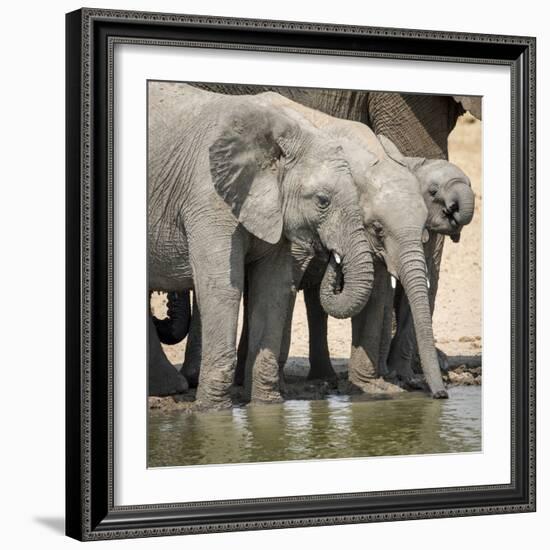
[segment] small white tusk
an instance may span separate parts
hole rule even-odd
[[[391,276],[391,283],[392,289],[395,289],[396,287],[396,278],[393,276]]]
[[[427,288],[430,289],[430,281],[428,277],[426,277]]]
[[[337,264],[340,264],[341,262],[341,258],[338,253],[334,252],[333,251],[334,258]]]

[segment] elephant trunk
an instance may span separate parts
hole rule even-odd
[[[357,228],[349,232],[345,232],[347,244],[341,247],[341,258],[333,249],[320,287],[320,298],[323,309],[330,315],[337,318],[347,318],[352,317],[359,313],[367,303],[372,289],[374,273],[372,257],[362,224],[358,224]]]
[[[443,383],[440,371],[438,359],[434,341],[427,283],[427,271],[425,257],[422,247],[416,244],[412,244],[401,241],[401,252],[398,274],[399,278],[408,298],[411,308],[422,369],[427,383],[434,398],[447,398],[448,396]]]
[[[174,345],[182,341],[186,336],[189,330],[191,316],[189,290],[182,292],[169,292],[167,295],[167,317],[163,319],[158,319],[153,316],[153,321],[157,331],[160,341],[165,344]]]
[[[447,215],[452,217],[459,227],[469,224],[473,217],[475,205],[475,196],[473,191],[470,186],[465,182],[452,183],[449,193],[445,196],[445,206]]]

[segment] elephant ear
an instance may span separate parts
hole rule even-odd
[[[280,240],[283,228],[282,197],[280,182],[280,162],[284,154],[285,137],[292,131],[292,123],[282,115],[265,107],[240,103],[239,108],[224,116],[219,125],[220,133],[209,149],[210,170],[215,189],[220,196],[230,208],[233,215],[247,230],[258,238],[272,244],[276,243]]]
[[[400,164],[406,166],[405,158],[394,143],[390,139],[380,133],[377,137],[382,145],[383,148],[389,157]]]
[[[410,170],[414,173],[422,166],[426,164],[426,158],[420,157],[404,157],[405,164],[407,165]]]

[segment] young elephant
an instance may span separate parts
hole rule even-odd
[[[431,289],[430,296],[430,306],[433,314],[437,289],[439,266],[443,249],[443,241],[446,234],[455,242],[459,242],[462,228],[470,223],[473,217],[475,206],[475,196],[469,179],[460,168],[450,162],[440,159],[429,159],[403,156],[388,139],[388,148],[391,154],[405,162],[417,177],[428,209],[427,227],[431,236],[425,247],[428,264],[428,275]],[[401,285],[397,283],[394,300],[397,322],[397,332],[391,341],[391,329],[388,322],[383,340],[390,344],[383,353],[381,368],[384,372],[386,360],[390,371],[404,378],[411,378],[414,372],[419,372],[417,365],[417,350],[409,303]],[[447,363],[445,355],[439,351],[440,367],[446,371]]]
[[[362,309],[369,298],[373,274],[372,256],[363,228],[356,187],[338,139],[330,139],[291,107],[280,107],[277,94],[260,94],[256,96],[228,96],[202,91],[184,84],[149,82],[149,210],[148,214],[149,288],[180,292],[193,287],[201,314],[202,358],[195,405],[200,408],[225,408],[231,406],[229,390],[233,381],[236,358],[235,345],[238,313],[246,268],[250,327],[248,357],[251,372],[250,393],[253,401],[271,402],[280,400],[278,360],[293,276],[290,243],[297,243],[307,251],[322,250],[331,256],[321,284],[321,300],[327,312],[337,317],[351,317]]]
[[[395,275],[385,259],[386,270],[382,265],[375,266],[375,280],[372,298],[366,308],[352,320],[353,331],[351,356],[349,366],[349,378],[356,385],[364,389],[372,389],[373,384],[384,390],[385,385],[375,378],[391,373],[408,382],[415,383],[413,364],[419,340],[415,335],[414,321],[410,306],[410,293],[402,287],[404,281],[398,280],[396,292],[401,299],[394,300],[397,305],[398,330],[392,342],[391,325],[393,294],[388,274]],[[454,242],[458,242],[462,228],[470,222],[473,216],[475,199],[469,179],[458,167],[447,161],[404,157],[390,140],[382,136],[378,137],[387,154],[397,162],[407,166],[420,182],[420,190],[428,211],[426,222],[427,232],[423,238],[427,265],[427,276],[430,286],[437,284],[432,265],[438,245],[438,238],[449,234]],[[310,378],[334,378],[335,374],[330,363],[326,341],[326,317],[318,309],[317,289],[314,285],[304,291],[310,331]],[[399,190],[392,193],[385,208],[399,209]],[[433,310],[433,299],[430,303],[430,315]],[[378,217],[384,218],[383,208]],[[436,294],[431,292],[430,299]],[[423,372],[420,367],[416,372]]]

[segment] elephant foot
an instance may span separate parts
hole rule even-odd
[[[198,399],[193,403],[192,408],[192,412],[210,412],[221,411],[231,409],[233,405],[231,399],[227,398],[216,401],[209,401],[202,399]]]
[[[352,385],[360,389],[363,393],[370,394],[395,394],[404,392],[405,390],[397,384],[388,381],[380,377],[381,378],[375,378],[358,381],[349,381]]]
[[[405,390],[412,391],[416,390],[429,391],[429,389],[423,377],[412,372],[410,374],[404,375],[393,372],[384,378],[388,381],[388,382],[398,386]]]
[[[189,387],[188,383],[185,377],[179,373],[173,366],[163,363],[149,366],[148,392],[149,396],[155,396],[162,397],[186,392]]]
[[[310,369],[307,376],[308,381],[320,380],[327,381],[333,384],[338,384],[338,377],[332,366],[330,362],[318,362],[313,360],[309,363],[311,364]]]
[[[276,391],[271,391],[269,392],[263,392],[259,394],[253,394],[251,398],[250,405],[262,404],[277,404],[285,402],[280,392]]]
[[[186,379],[190,388],[197,388],[199,379],[200,369],[200,364],[198,365],[184,363],[182,367],[181,372]]]
[[[435,392],[432,393],[432,397],[435,399],[446,399],[449,397],[447,391],[443,389],[444,390],[439,390]]]
[[[439,363],[440,370],[444,372],[448,372],[449,368],[449,362],[448,357],[445,352],[438,348],[436,348],[437,355]]]
[[[244,386],[245,376],[245,360],[244,362],[238,361],[236,367],[235,371],[234,384],[236,386]]]
[[[406,390],[413,391],[418,390],[430,393],[434,399],[444,399],[448,398],[447,390],[443,388],[433,391],[431,391],[423,376],[414,374],[416,375],[408,377],[400,377],[402,376],[393,377],[392,381]]]
[[[412,367],[412,360],[408,357],[400,357],[398,358],[391,358],[388,362],[388,378],[393,379],[400,380],[404,382],[408,381],[412,381],[420,375],[415,373]]]

